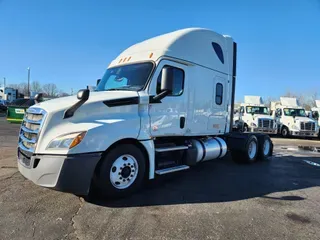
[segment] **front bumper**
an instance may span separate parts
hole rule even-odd
[[[249,132],[257,132],[262,133],[273,134],[277,134],[277,129],[263,128],[252,128],[250,129],[251,131]]]
[[[91,182],[96,165],[101,158],[102,153],[91,153],[67,155],[40,155],[34,154],[32,155],[18,148],[18,169],[23,176],[40,186],[51,188],[56,190],[81,195],[86,195],[89,193]]]
[[[290,134],[290,135],[295,136],[305,136],[314,137],[318,137],[318,133],[313,131],[292,131],[291,129]]]

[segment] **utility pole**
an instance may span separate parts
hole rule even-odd
[[[6,86],[6,78],[4,76],[3,80],[4,78],[4,90]]]
[[[30,67],[27,68],[28,72],[28,89],[27,92],[28,90],[28,95],[30,98]]]

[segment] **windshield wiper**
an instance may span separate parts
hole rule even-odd
[[[125,90],[129,90],[131,89],[121,88],[112,88],[104,90],[107,91],[118,91]]]
[[[129,86],[118,87],[120,88],[113,88],[107,89],[104,91],[114,91],[129,90],[137,90],[141,88],[141,86],[133,86],[127,85]]]

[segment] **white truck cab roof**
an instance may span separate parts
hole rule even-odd
[[[128,48],[124,51],[115,59],[111,63],[108,68],[114,67],[120,65],[144,61],[156,61],[161,57],[165,56],[179,60],[190,65],[193,63],[199,65],[228,74],[232,74],[232,65],[229,60],[232,59],[232,51],[227,52],[227,49],[232,49],[233,39],[230,37],[225,35],[221,35],[210,30],[202,28],[187,28],[162,35],[140,42]],[[215,55],[212,48],[214,48],[216,53]],[[198,47],[189,47],[194,45]]]
[[[263,101],[261,96],[244,96],[244,103],[241,104],[241,106],[254,106],[265,107],[265,105]]]
[[[280,102],[282,107],[295,108],[299,108],[303,109],[302,108],[299,103],[297,99],[296,98],[288,97],[280,97]]]

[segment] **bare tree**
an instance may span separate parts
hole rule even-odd
[[[312,93],[311,96],[311,107],[315,107],[316,106],[315,101],[319,99],[318,92],[316,91]]]
[[[37,93],[42,91],[41,84],[37,81],[33,81],[31,84],[31,89],[32,91]]]
[[[67,93],[61,90],[60,89],[58,96],[59,97],[64,97],[69,96],[71,95]]]
[[[58,93],[58,89],[56,85],[54,83],[51,83],[43,85],[43,91],[45,95],[45,96],[52,97],[57,97]]]
[[[6,87],[10,87],[18,90],[19,93],[26,95],[28,95],[28,87],[26,83],[22,83],[18,84],[10,84]]]
[[[276,98],[272,97],[267,97],[265,101],[265,104],[270,107],[271,107],[271,102],[276,102],[277,101]]]
[[[19,88],[19,85],[17,84],[9,84],[5,87],[17,89]]]
[[[297,98],[297,95],[289,90],[284,94],[284,97],[288,97]]]

